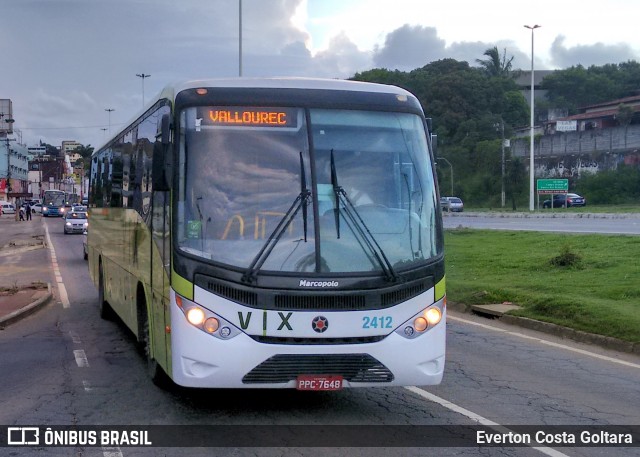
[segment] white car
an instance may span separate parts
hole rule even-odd
[[[464,206],[463,202],[460,198],[456,197],[444,197],[447,199],[448,203],[448,211],[453,212],[463,212]]]
[[[83,233],[88,227],[88,218],[86,212],[78,212],[70,211],[66,213],[63,219],[64,225],[64,234],[75,233]]]
[[[7,203],[3,203],[2,206],[2,214],[15,214],[16,212],[15,206],[13,204]]]

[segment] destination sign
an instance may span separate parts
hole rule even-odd
[[[268,108],[242,107],[215,107],[208,109],[208,118],[206,123],[210,125],[240,126],[255,127],[295,127],[297,122],[296,109]]]

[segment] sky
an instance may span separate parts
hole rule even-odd
[[[448,57],[475,65],[486,50],[495,46],[513,60],[513,68],[531,69],[532,32],[523,26],[541,25],[533,33],[535,69],[562,69],[577,65],[589,66],[640,60],[640,34],[636,32],[640,8],[639,0],[524,1],[520,0],[91,0],[0,0],[0,98],[11,98],[18,140],[30,146],[43,142],[58,146],[66,139],[97,147],[137,115],[145,101],[149,101],[167,84],[185,80],[238,76],[240,72],[239,55],[239,10],[242,3],[242,77],[283,76],[346,78],[373,68],[408,71]],[[147,79],[136,74],[149,74]]]

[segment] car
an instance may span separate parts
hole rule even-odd
[[[65,214],[63,219],[64,225],[64,234],[77,233],[83,233],[88,227],[88,220],[86,212],[78,212],[70,211]]]
[[[1,207],[2,210],[2,214],[15,214],[16,212],[15,206],[13,204],[9,203],[3,203]]]
[[[449,202],[447,198],[448,197],[441,197],[440,200],[440,204],[442,211],[449,211]]]
[[[37,203],[31,206],[33,212],[41,214],[42,212],[42,205],[41,203]]]
[[[554,194],[552,198],[547,200],[543,201],[543,208],[551,208],[551,202],[553,199],[553,208],[565,207],[565,200],[566,202],[566,207],[582,207],[586,205],[586,199],[578,194],[572,193],[565,194]]]
[[[87,212],[87,207],[83,205],[77,204],[73,204],[71,210],[74,211]]]
[[[464,206],[463,201],[458,197],[444,197],[447,199],[448,203],[448,211],[453,212],[463,212]]]
[[[65,203],[60,209],[61,216],[64,218],[67,213],[72,212],[72,205],[69,203]]]

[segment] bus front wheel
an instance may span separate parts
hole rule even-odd
[[[99,285],[98,289],[99,295],[99,309],[100,317],[105,320],[112,320],[114,316],[113,311],[109,304],[105,298],[105,284],[104,275],[103,271],[102,264],[100,264],[99,271]]]
[[[153,352],[151,340],[151,334],[150,321],[148,317],[146,302],[143,291],[138,290],[138,315],[139,319],[138,324],[139,331],[138,338],[138,342],[140,350],[146,359],[147,365],[147,372],[153,383],[162,388],[167,388],[169,385],[168,378],[161,367],[153,356]]]

